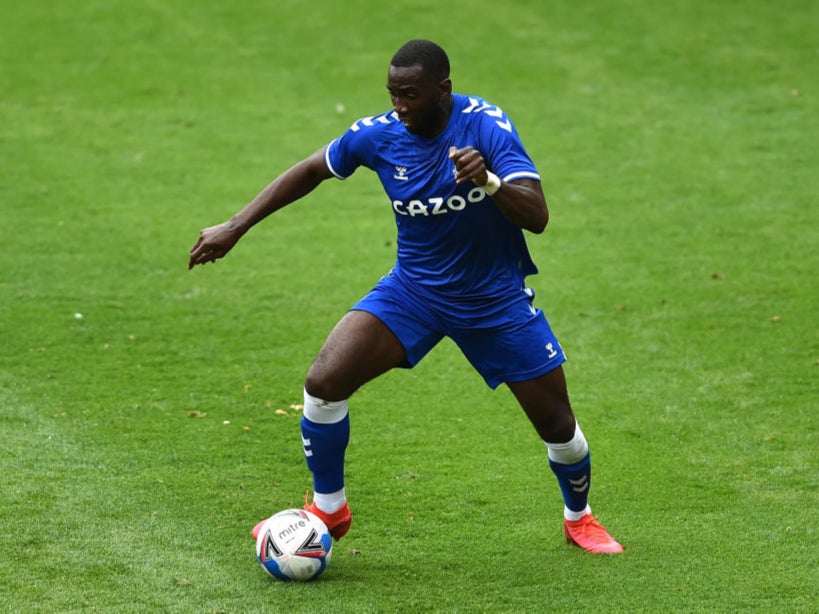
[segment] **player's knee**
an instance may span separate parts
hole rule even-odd
[[[568,441],[573,437],[576,423],[571,407],[567,404],[558,406],[552,406],[540,413],[528,411],[527,413],[532,423],[539,435],[544,441],[555,442],[563,442]]]
[[[553,420],[549,430],[549,438],[545,441],[556,442],[563,442],[568,441],[574,436],[576,424],[575,418],[570,409],[567,411],[558,412]]]
[[[305,380],[304,387],[307,393],[316,398],[331,402],[344,400],[349,397],[351,393],[345,389],[343,381],[339,378],[333,376],[319,369],[314,365],[309,371]]]

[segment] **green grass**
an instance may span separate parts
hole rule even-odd
[[[808,0],[683,2],[392,2],[123,2],[35,0],[4,5],[0,22],[0,242],[3,258],[0,286],[0,607],[4,611],[354,612],[429,611],[816,611],[819,328],[819,213],[817,4]],[[392,215],[375,179],[363,171],[346,183],[331,183],[257,228],[222,263],[187,272],[187,253],[201,228],[227,218],[279,172],[342,132],[354,119],[388,108],[384,83],[388,58],[407,38],[438,39],[452,56],[455,90],[487,96],[511,114],[542,174],[552,216],[548,232],[529,241],[542,273],[529,279],[570,357],[567,369],[573,402],[594,451],[593,509],[627,548],[623,557],[593,557],[563,544],[559,528],[561,501],[542,448],[507,389],[490,392],[451,343],[444,342],[415,370],[390,373],[354,396],[347,482],[356,521],[320,582],[293,586],[268,580],[256,563],[248,531],[260,517],[300,502],[310,481],[301,453],[296,410],[306,369],[332,325],[389,267],[394,257]]]

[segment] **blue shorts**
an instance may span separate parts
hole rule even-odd
[[[455,316],[445,308],[446,303],[426,299],[423,294],[394,275],[390,274],[382,278],[374,288],[351,309],[370,313],[380,319],[397,337],[405,349],[409,369],[416,364],[445,336],[451,338],[492,389],[505,382],[519,382],[536,378],[560,366],[567,359],[542,311],[533,306],[534,293],[525,287],[515,290],[503,302],[499,312],[497,303],[493,302],[491,316],[483,322],[474,319],[466,325],[461,316]]]

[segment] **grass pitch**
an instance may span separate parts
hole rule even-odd
[[[627,2],[395,3],[345,2],[120,2],[35,0],[3,7],[0,23],[0,137],[3,270],[0,274],[0,606],[5,611],[261,611],[376,612],[405,611],[816,611],[817,604],[817,310],[819,151],[817,4],[806,0],[681,3]],[[627,549],[623,557],[593,557],[562,543],[559,496],[541,445],[506,389],[489,392],[452,345],[444,342],[414,371],[392,373],[362,389],[353,400],[348,485],[355,521],[321,580],[309,585],[271,582],[256,564],[249,530],[260,517],[300,503],[309,482],[297,432],[303,375],[330,327],[391,265],[394,255],[392,214],[375,179],[362,171],[345,183],[329,183],[252,231],[225,261],[186,272],[187,253],[201,227],[226,219],[279,172],[339,134],[356,119],[388,108],[384,83],[389,57],[407,38],[434,38],[450,52],[456,91],[483,95],[509,112],[540,169],[553,218],[546,233],[529,241],[541,274],[529,280],[568,353],[569,390],[594,454],[593,510]]]

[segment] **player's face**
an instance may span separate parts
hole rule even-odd
[[[394,111],[409,132],[428,137],[435,136],[443,130],[448,118],[449,110],[445,103],[451,91],[449,79],[439,82],[425,73],[420,65],[408,67],[400,67],[390,66],[388,76],[387,88],[390,94]]]

